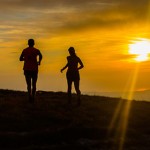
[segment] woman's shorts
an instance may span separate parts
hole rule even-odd
[[[68,81],[69,80],[73,81],[80,80],[80,78],[79,71],[74,71],[70,72],[72,71],[67,71],[66,76]]]

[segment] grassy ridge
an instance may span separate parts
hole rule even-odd
[[[82,95],[82,105],[79,107],[76,106],[76,95],[73,95],[72,106],[67,106],[67,97],[66,93],[58,92],[47,92],[41,91],[37,92],[36,100],[35,104],[28,103],[26,92],[4,90],[0,90],[0,149],[21,149],[25,150],[34,149],[68,150],[109,150],[116,150],[122,147],[122,150],[148,150],[150,146],[150,102],[134,101],[130,102],[119,98],[113,98],[98,96],[94,96]]]

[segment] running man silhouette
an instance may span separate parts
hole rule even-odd
[[[38,65],[40,65],[41,64],[42,56],[41,52],[38,49],[34,48],[34,44],[35,44],[33,39],[29,39],[28,42],[29,47],[25,48],[22,52],[20,56],[20,61],[24,61],[24,66],[23,68],[26,81],[27,87],[28,92],[29,102],[34,102],[36,91],[36,84],[38,76]],[[37,61],[37,57],[39,57],[39,61]]]
[[[80,97],[81,93],[79,87],[79,83],[80,79],[79,70],[83,68],[84,66],[80,58],[76,55],[74,47],[71,47],[68,49],[70,56],[67,57],[67,63],[61,70],[62,73],[67,67],[68,69],[66,75],[68,86],[68,103],[71,103],[71,94],[72,86],[72,82],[74,82],[74,86],[78,97],[78,105],[82,104],[81,103],[81,101]],[[78,68],[78,64],[80,65]]]

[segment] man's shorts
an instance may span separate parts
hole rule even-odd
[[[38,74],[38,71],[32,71],[24,70],[24,75],[27,77],[33,78],[37,78]]]

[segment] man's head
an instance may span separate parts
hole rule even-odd
[[[33,47],[35,43],[34,44],[34,39],[29,39],[28,42],[29,47]]]

